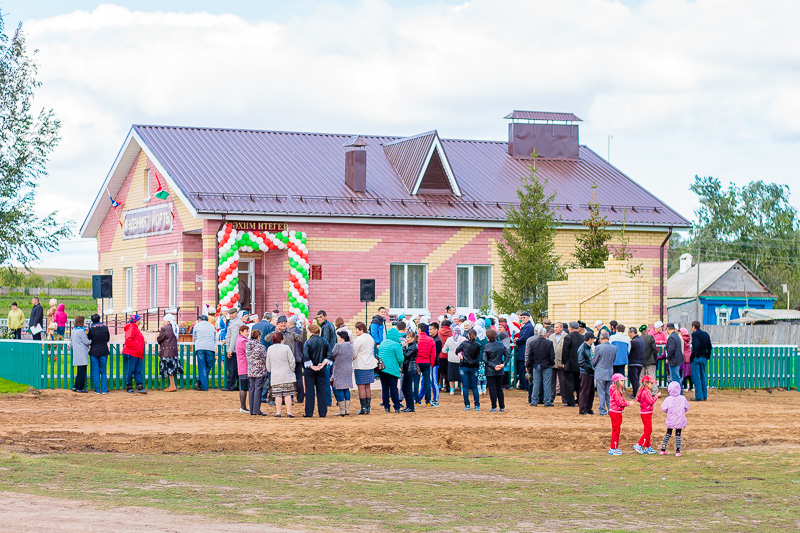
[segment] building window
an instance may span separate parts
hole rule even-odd
[[[144,202],[148,202],[151,198],[151,169],[147,168],[145,173],[144,186]]]
[[[492,267],[489,265],[461,265],[457,267],[456,293],[456,305],[458,314],[467,314],[471,312],[491,307],[492,275]]]
[[[113,298],[108,298],[107,300],[106,298],[105,308],[105,312],[108,313],[112,312],[113,308]],[[104,274],[112,276],[112,291],[113,289],[113,269],[106,269]]]
[[[392,312],[413,311],[426,311],[427,301],[427,277],[426,264],[391,264],[390,269],[390,306]]]
[[[728,325],[730,318],[730,308],[723,306],[716,308],[717,321],[717,325]]]
[[[156,309],[158,306],[158,284],[157,265],[149,265],[149,309]]]
[[[125,299],[126,311],[130,312],[133,308],[133,268],[128,266],[125,270]]]
[[[174,310],[177,306],[178,283],[177,274],[178,271],[176,263],[170,263],[168,266],[168,275],[169,273],[168,282],[168,307]]]

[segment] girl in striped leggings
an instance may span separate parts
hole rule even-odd
[[[666,413],[666,417],[665,424],[667,429],[661,448],[660,455],[668,455],[666,448],[674,429],[676,436],[676,457],[681,457],[681,431],[687,426],[687,422],[685,414],[689,409],[689,404],[685,397],[681,394],[681,388],[679,382],[674,381],[669,384],[668,389],[669,395],[664,401],[661,406],[661,410]]]

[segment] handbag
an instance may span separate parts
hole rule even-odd
[[[384,363],[383,362],[380,357],[376,357],[377,363],[376,369],[378,372],[382,372],[386,368]]]

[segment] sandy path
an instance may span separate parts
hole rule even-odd
[[[307,453],[336,452],[388,453],[435,453],[460,452],[483,453],[533,451],[577,451],[602,449],[608,445],[610,426],[607,417],[577,415],[577,409],[529,407],[523,394],[515,391],[508,395],[506,413],[489,413],[489,397],[482,398],[482,412],[465,412],[460,396],[442,395],[442,408],[420,410],[412,414],[387,414],[377,405],[381,402],[376,396],[371,416],[332,417],[335,406],[326,419],[304,419],[296,408],[297,418],[253,417],[239,413],[237,393],[182,391],[176,393],[152,392],[145,396],[116,392],[103,396],[59,390],[0,398],[0,444],[10,449],[39,452],[60,451],[169,452],[244,451]],[[800,392],[762,391],[710,391],[710,402],[691,402],[688,427],[684,433],[684,444],[687,448],[717,448],[734,446],[796,444],[796,422],[800,417]],[[628,448],[638,439],[641,429],[637,405],[625,411],[621,443]],[[662,436],[664,415],[658,409],[653,419],[654,441]]]
[[[213,521],[198,515],[186,515],[153,508],[132,507],[102,508],[87,502],[6,492],[0,492],[0,499],[3,503],[0,515],[3,531],[10,532],[29,532],[58,531],[64,533],[82,533],[86,531],[124,531],[133,533],[158,532],[175,532],[192,531],[196,533],[228,532],[233,533],[247,533],[254,532],[274,533],[296,531],[296,529],[281,529],[262,524],[228,523]]]

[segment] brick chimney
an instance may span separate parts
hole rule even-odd
[[[359,136],[353,136],[342,146],[348,149],[345,153],[345,182],[348,187],[355,192],[366,193],[366,164],[367,154],[364,148],[367,144],[363,137]]]
[[[514,158],[529,159],[534,150],[538,156],[550,159],[556,159],[575,160],[579,159],[579,131],[577,122],[582,120],[571,113],[561,113],[526,111],[515,110],[504,118],[512,120],[509,124],[508,153]]]

